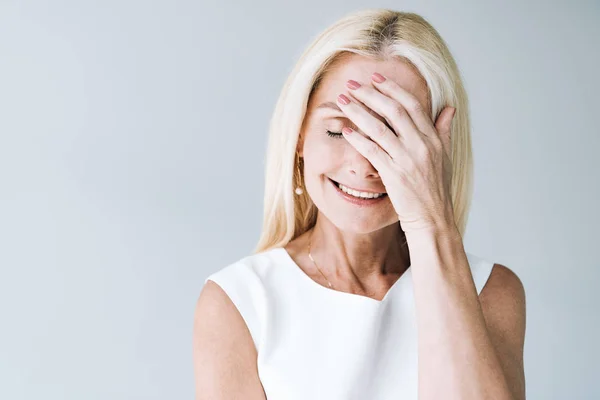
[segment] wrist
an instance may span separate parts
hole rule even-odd
[[[462,236],[458,228],[454,222],[442,222],[434,224],[415,230],[408,230],[404,232],[408,243],[416,243],[425,241],[427,242],[443,240],[449,240],[453,241],[455,240],[462,241]]]

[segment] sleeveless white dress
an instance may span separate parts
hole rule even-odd
[[[208,276],[205,281],[212,280],[224,290],[240,312],[250,332],[258,353],[258,373],[268,400],[417,400],[417,338],[416,315],[411,268],[409,267],[392,286],[381,301],[365,296],[343,292],[325,287],[312,280],[295,262],[283,246],[245,257],[224,267]],[[492,271],[493,263],[467,252],[467,256],[478,295]]]

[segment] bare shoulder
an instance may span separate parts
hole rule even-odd
[[[494,264],[490,275],[479,296],[480,301],[482,305],[486,310],[489,316],[496,313],[500,313],[510,311],[518,313],[520,317],[524,317],[526,296],[524,286],[521,280],[515,272],[506,266],[499,264]]]
[[[516,399],[525,399],[525,383],[523,358],[526,324],[526,298],[524,286],[521,280],[513,270],[501,264],[494,264],[492,271],[485,285],[481,291],[479,297],[489,334],[508,380],[509,385],[513,390]]]
[[[258,356],[250,333],[241,315],[224,290],[215,282],[208,280],[202,289],[197,301],[194,314],[193,333],[193,354],[196,395],[196,400],[209,399],[213,400],[235,398],[241,398],[253,400],[264,400],[266,397],[258,376],[256,361]]]

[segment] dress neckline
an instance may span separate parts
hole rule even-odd
[[[410,266],[400,275],[385,294],[381,300],[378,300],[368,296],[346,292],[323,286],[316,282],[302,270],[284,247],[278,247],[273,249],[274,252],[280,256],[284,264],[291,267],[291,269],[296,271],[300,277],[301,280],[306,281],[310,285],[327,293],[332,294],[341,298],[343,297],[354,300],[372,304],[376,306],[384,304],[388,298],[390,298],[397,287],[402,285],[408,278],[412,271]]]

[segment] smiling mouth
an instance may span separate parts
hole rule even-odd
[[[374,199],[381,198],[387,196],[386,192],[362,191],[355,190],[337,182],[330,178],[328,178],[331,182],[333,184],[341,191],[347,194],[357,198],[364,199]]]

